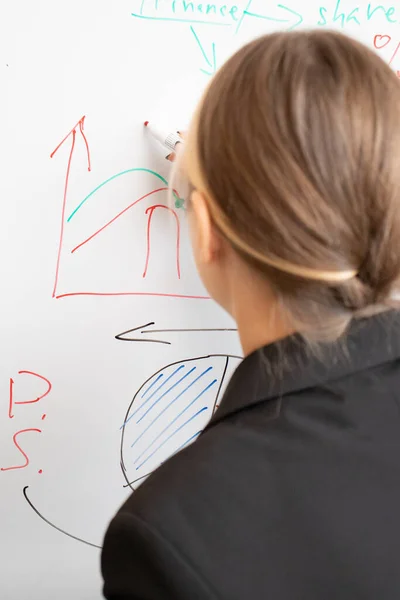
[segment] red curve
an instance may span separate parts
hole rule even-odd
[[[179,220],[176,211],[167,206],[158,204],[159,205],[154,205],[146,209],[146,214],[150,213],[148,217],[147,230],[146,236],[147,244],[147,250],[146,255],[145,266],[144,271],[142,277],[145,278],[147,274],[148,265],[150,256],[150,238],[151,220],[153,216],[155,209],[159,208],[163,208],[170,212],[174,215],[176,221],[177,229],[176,250],[177,272],[179,280],[180,278],[180,225]]]

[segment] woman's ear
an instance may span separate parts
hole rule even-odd
[[[212,221],[208,203],[205,194],[195,189],[192,193],[190,203],[190,210],[193,214],[191,216],[191,225],[193,240],[196,247],[197,258],[205,264],[209,264],[216,259],[221,249],[221,239]]]

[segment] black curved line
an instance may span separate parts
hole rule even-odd
[[[226,356],[226,360],[223,372],[218,390],[215,400],[213,408],[212,414],[214,414],[217,405],[221,390],[224,380],[225,379],[229,361],[230,356]]]
[[[87,545],[100,549],[102,549],[102,546],[97,545],[82,539],[67,532],[52,523],[41,514],[33,504],[29,498],[27,494],[27,489],[28,491],[29,486],[25,486],[23,489],[23,494],[25,498],[29,505],[38,516],[46,523],[58,531],[69,537]]]
[[[152,474],[153,470],[145,475],[142,476],[128,483],[123,485],[123,488],[125,488],[129,487],[135,491],[135,488],[132,488],[132,485],[145,478]]]

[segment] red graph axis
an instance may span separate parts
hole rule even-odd
[[[60,265],[64,239],[64,231],[67,200],[72,161],[76,147],[76,137],[78,130],[81,135],[85,145],[87,157],[87,169],[91,172],[91,161],[89,144],[84,132],[85,116],[83,116],[60,142],[50,155],[51,159],[69,138],[71,138],[71,145],[69,153],[64,183],[60,230],[56,265],[52,297],[58,299],[77,296],[146,296],[189,299],[210,299],[207,295],[156,292],[116,291],[112,292],[106,291],[102,292],[80,291],[58,294],[57,290],[59,281]],[[179,218],[174,210],[165,205],[155,205],[145,211],[148,215],[147,230],[147,248],[143,278],[147,274],[150,256],[150,230],[152,217],[155,209],[162,207],[170,211],[174,216],[177,225],[176,248],[176,266],[178,279],[181,275],[180,258],[180,227]],[[85,245],[96,237],[125,213],[138,203],[156,193],[169,190],[167,186],[153,190],[137,199],[107,222],[99,229],[71,250],[72,254],[79,250]],[[177,196],[177,191],[173,190]]]

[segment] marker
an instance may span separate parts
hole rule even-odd
[[[179,134],[179,132],[170,132],[156,126],[149,124],[149,121],[145,121],[144,125],[149,131],[156,140],[164,146],[164,148],[168,149],[169,151],[165,158],[168,160],[174,160],[175,156],[176,148],[179,143],[183,143],[183,139]]]

